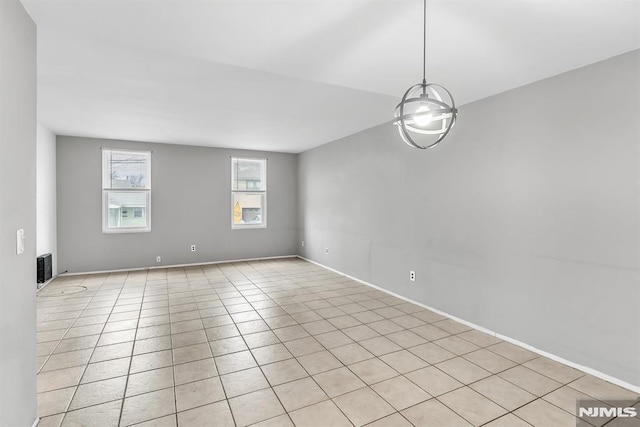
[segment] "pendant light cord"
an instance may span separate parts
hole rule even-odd
[[[423,0],[423,84],[426,84],[426,40],[427,42],[426,35],[426,21],[427,17],[426,6],[427,0]]]

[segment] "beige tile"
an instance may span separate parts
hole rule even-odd
[[[321,351],[325,349],[315,338],[311,337],[307,337],[296,340],[290,341],[283,343],[293,356],[297,357]]]
[[[381,336],[365,340],[360,342],[361,347],[362,346],[376,356],[380,356],[386,354],[398,351],[402,349],[401,347],[392,341],[385,337]]]
[[[198,381],[193,382],[175,387],[177,412],[179,412],[225,399],[225,395],[219,376]]]
[[[262,365],[272,363],[279,361],[288,359],[293,357],[291,354],[283,344],[275,344],[273,345],[252,349],[251,352],[259,365]]]
[[[302,326],[308,333],[312,335],[316,335],[336,330],[336,327],[331,323],[326,320],[318,320],[302,324]]]
[[[520,364],[532,359],[538,357],[538,355],[530,351],[523,348],[507,342],[503,342],[487,347],[487,349]]]
[[[243,322],[236,325],[241,334],[249,334],[258,332],[267,331],[271,328],[262,320],[252,320],[254,321]]]
[[[367,425],[367,427],[412,427],[412,424],[408,421],[399,413],[396,413],[391,415],[374,422]]]
[[[357,343],[353,343],[343,346],[334,348],[329,351],[345,365],[355,363],[376,357]]]
[[[275,394],[271,388],[257,391],[244,395],[229,399],[229,404],[235,420],[238,427],[242,427],[275,417],[285,413],[284,409],[278,400]]]
[[[73,367],[76,366],[82,366],[87,364],[92,353],[93,349],[86,349],[69,352],[56,354],[51,355],[43,366],[42,368],[42,372]]]
[[[470,387],[499,405],[511,411],[519,407],[536,399],[536,396],[499,377],[494,375],[470,385]]]
[[[586,374],[582,372],[565,365],[544,357],[539,357],[523,364],[524,366],[550,378],[561,383],[565,384],[575,380],[585,375]]]
[[[207,342],[207,338],[205,333],[203,329],[199,330],[184,332],[171,335],[172,344],[173,348],[193,345]]]
[[[218,356],[226,354],[233,353],[240,351],[246,350],[248,349],[242,337],[233,337],[210,342],[211,351],[214,356]]]
[[[391,414],[396,411],[371,389],[366,387],[342,395],[335,398],[334,402],[347,416],[356,426],[361,426]]]
[[[273,386],[309,376],[303,367],[294,359],[286,360],[262,366],[262,370],[268,381]]]
[[[228,324],[206,329],[206,335],[209,341],[213,341],[232,337],[239,336],[240,332],[234,324]]]
[[[175,384],[179,385],[194,381],[200,380],[218,375],[213,358],[209,358],[178,365],[174,365],[174,372]]]
[[[42,372],[37,375],[37,392],[40,393],[53,390],[65,388],[78,385],[83,374],[85,367],[83,366],[79,366],[77,367],[68,368],[47,372]]]
[[[352,424],[332,401],[325,401],[291,412],[290,416],[297,427],[317,427],[321,426],[326,427],[353,427]]]
[[[228,374],[221,376],[222,383],[226,394],[228,398],[234,397],[269,387],[270,386],[259,367],[249,369]]]
[[[333,397],[367,386],[358,377],[345,367],[340,368],[318,374],[313,376],[314,380],[318,383],[329,397]]]
[[[405,331],[401,331],[386,335],[386,337],[394,342],[403,348],[407,348],[416,346],[422,344],[426,343],[426,340],[418,335],[408,330],[403,330]]]
[[[63,413],[61,414],[43,417],[41,416],[37,425],[37,427],[58,427],[61,425],[63,418],[65,414]]]
[[[136,396],[125,398],[122,410],[121,424],[125,426],[175,413],[175,397],[173,387]]]
[[[37,340],[36,343],[41,343],[51,341],[59,341],[64,337],[68,330],[66,329],[57,329],[59,330],[54,330],[39,332],[38,331],[36,336]],[[96,332],[100,334],[100,331]]]
[[[300,408],[314,404],[328,399],[327,395],[324,392],[316,383],[312,378],[304,378],[274,387],[274,390],[286,410],[290,412]]]
[[[572,415],[543,400],[538,399],[515,411],[514,414],[526,421],[535,426],[573,427],[576,427],[576,418]]]
[[[363,323],[369,323],[384,320],[384,317],[383,317],[378,314],[374,312],[369,310],[370,311],[361,312],[352,314],[352,317]]]
[[[283,342],[285,342],[302,338],[310,336],[305,330],[305,329],[298,325],[294,325],[292,326],[288,326],[283,328],[275,329],[274,331],[278,338]]]
[[[120,411],[122,406],[122,401],[118,400],[73,411],[67,412],[61,425],[64,427],[90,426],[111,427],[117,427],[119,424]]]
[[[409,379],[421,388],[433,396],[438,396],[463,386],[460,382],[436,368],[432,366],[411,372],[405,375]]]
[[[37,396],[37,408],[38,416],[43,417],[63,413],[65,412],[76,390],[76,386],[40,393]]]
[[[212,357],[211,351],[208,343],[202,343],[193,345],[181,347],[173,349],[173,364],[181,364],[198,360],[210,358]]]
[[[326,348],[329,349],[341,346],[355,342],[341,331],[333,331],[321,334],[315,336],[316,340]]]
[[[387,354],[380,356],[380,359],[397,371],[402,374],[426,367],[428,363],[406,350],[402,350],[397,352]]]
[[[91,336],[86,336],[68,339],[63,339],[55,348],[54,353],[60,353],[89,348],[94,348],[100,337],[99,335],[93,335]]]
[[[498,375],[502,378],[537,396],[541,396],[550,392],[560,387],[561,384],[549,378],[522,366],[517,366],[499,374]]]
[[[458,334],[459,337],[471,342],[476,345],[480,347],[485,347],[497,344],[503,341],[496,337],[486,333],[481,332],[477,330],[471,330]]]
[[[433,343],[457,355],[461,355],[466,354],[479,349],[479,347],[472,343],[456,336],[450,336],[434,341]]]
[[[176,414],[172,414],[163,417],[157,418],[141,423],[135,424],[135,427],[177,427]]]
[[[447,319],[435,322],[434,321],[433,325],[452,334],[456,334],[471,330],[471,328],[461,323],[455,321],[451,319]]]
[[[378,358],[374,358],[356,363],[348,366],[348,368],[358,376],[361,380],[370,385],[399,375],[398,373]]]
[[[521,419],[510,413],[509,413],[487,424],[486,423],[486,427],[530,427],[531,425]]]
[[[318,373],[328,371],[343,366],[341,362],[328,351],[324,350],[319,352],[299,357],[298,360],[310,375],[314,375]]]
[[[280,342],[277,336],[273,332],[269,331],[265,331],[244,335],[243,336],[244,340],[249,348],[256,348],[276,344]]]
[[[585,375],[585,376],[571,383],[569,386],[596,399],[606,402],[612,402],[616,400],[634,400],[638,399],[638,394],[613,384],[590,375]]]
[[[392,319],[392,323],[393,322],[407,329],[422,326],[426,324],[425,322],[411,315],[407,314],[407,315],[396,317]]]
[[[101,346],[121,343],[124,342],[133,341],[135,338],[136,332],[135,328],[131,330],[119,331],[117,332],[103,333],[98,341],[97,345]]]
[[[491,375],[491,373],[461,357],[457,357],[434,365],[439,369],[443,371],[462,383],[465,384],[469,384]]]
[[[467,387],[464,387],[438,397],[437,399],[473,425],[478,426],[497,418],[507,413],[507,410],[499,406],[480,394]]]
[[[179,412],[177,416],[179,427],[199,427],[209,425],[215,420],[215,427],[236,427],[228,404],[226,400],[199,407],[182,412]]]
[[[372,329],[380,334],[385,335],[404,330],[405,328],[389,320],[384,319],[376,322],[369,323],[368,326]]]
[[[575,416],[577,413],[576,406],[577,400],[594,400],[594,398],[583,393],[568,386],[564,386],[542,397],[546,401],[551,403],[558,407]],[[604,407],[609,405],[602,403]]]
[[[482,349],[466,354],[463,357],[477,365],[494,374],[510,368],[516,365],[516,363],[497,354],[485,349]]]
[[[402,411],[402,413],[414,426],[433,426],[462,427],[468,427],[472,425],[466,421],[454,412],[435,399],[424,402]]]
[[[431,396],[406,378],[402,376],[400,376],[375,384],[371,387],[374,391],[388,402],[397,410],[402,410],[431,398]]]
[[[435,364],[456,357],[456,355],[443,348],[432,343],[427,343],[408,349],[410,352],[431,364]]]
[[[126,376],[119,377],[80,385],[75,394],[69,408],[71,410],[79,409],[116,400],[120,400],[124,398],[126,382],[128,381]]]
[[[134,344],[134,349],[133,354],[136,355],[171,349],[171,336],[160,336],[162,337],[149,338],[151,339],[136,340]]]
[[[170,366],[172,365],[172,351],[170,350],[161,351],[134,356],[131,359],[131,364],[130,373],[136,373],[159,368]]]
[[[380,336],[380,334],[366,325],[360,325],[349,328],[341,330],[344,333],[356,342],[365,340]]]
[[[204,325],[200,319],[195,319],[191,320],[174,322],[172,320],[171,327],[171,334],[176,334],[193,331],[204,329]]]
[[[432,325],[425,325],[414,328],[410,330],[428,341],[432,341],[446,337],[452,335],[447,332]]]
[[[252,425],[252,427],[295,427],[287,414],[283,414],[261,422]]]
[[[139,327],[136,334],[136,339],[140,340],[160,337],[163,336],[170,336],[171,332],[170,324],[168,322],[168,315],[167,318],[167,323],[160,324],[156,325],[151,325],[147,327]],[[140,319],[140,323],[142,323],[144,319]]]
[[[220,375],[238,371],[257,366],[257,364],[253,357],[252,353],[249,351],[244,351],[242,352],[234,353],[222,356],[216,357],[215,361],[217,369]]]
[[[350,315],[344,315],[342,316],[335,317],[328,319],[328,322],[332,324],[335,328],[341,329],[356,326],[362,323]]]
[[[173,367],[163,368],[130,375],[127,382],[127,387],[125,395],[127,397],[162,389],[174,386]]]
[[[91,325],[88,325],[70,328],[64,336],[67,338],[73,338],[82,336],[99,334],[103,332],[103,328],[106,327],[102,324],[95,324]],[[40,336],[40,331],[37,335]],[[56,331],[50,331],[51,333]]]
[[[134,342],[124,342],[126,343],[115,344],[107,346],[96,347],[91,356],[90,362],[93,363],[116,359],[132,356]]]

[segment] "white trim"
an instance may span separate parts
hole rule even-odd
[[[449,314],[438,309],[431,307],[365,281],[349,275],[337,270],[317,262],[298,255],[299,258],[351,279],[360,283],[419,306],[449,318],[470,327],[516,345],[543,356],[609,382],[632,391],[636,393],[640,393],[640,387],[632,384],[594,369],[573,362],[548,352],[536,348],[530,345],[513,338],[498,333],[473,323]]]
[[[81,275],[100,274],[133,271],[139,271],[172,268],[176,268],[207,265],[213,265],[227,263],[254,261],[278,259],[299,258],[299,255],[285,255],[281,256],[265,257],[243,259],[227,260],[215,261],[196,263],[179,264],[155,266],[120,269],[95,271],[82,272],[66,273],[60,274],[55,277],[63,277]]]
[[[36,427],[39,424],[40,418],[37,416],[35,420],[32,425],[32,427]]]

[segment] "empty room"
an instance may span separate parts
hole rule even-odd
[[[640,0],[0,0],[0,427],[186,427],[479,426],[502,427],[640,427]]]

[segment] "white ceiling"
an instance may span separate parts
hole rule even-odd
[[[422,0],[22,0],[38,27],[38,120],[56,134],[290,152],[300,152],[390,120],[395,106],[406,88],[422,79]],[[428,0],[427,80],[445,85],[461,105],[635,49],[640,48],[640,0]],[[464,126],[463,114],[457,125]]]

